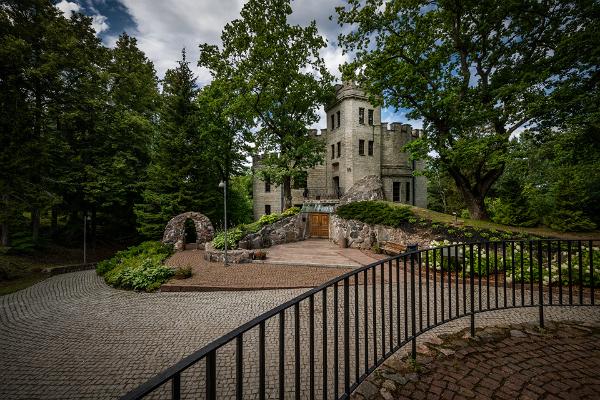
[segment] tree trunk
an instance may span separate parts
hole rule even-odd
[[[1,242],[2,246],[6,247],[10,246],[9,233],[9,228],[8,223],[4,222],[3,221],[0,225],[1,233]]]
[[[472,185],[468,178],[464,175],[456,168],[451,167],[447,170],[453,178],[466,203],[470,213],[470,218],[481,220],[488,220],[489,218],[485,206],[485,199],[488,192],[492,185],[502,174],[504,170],[504,164],[499,167],[491,169],[481,177],[478,172],[476,182]]]
[[[292,202],[291,181],[291,177],[288,176],[284,178],[283,186],[284,206],[284,210],[281,211],[283,211],[287,209],[292,207]]]
[[[33,243],[38,243],[39,239],[40,219],[40,210],[38,207],[34,207],[31,212],[31,221],[32,239]]]

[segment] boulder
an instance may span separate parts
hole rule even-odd
[[[384,200],[383,184],[380,178],[375,175],[368,175],[357,181],[344,195],[340,200],[340,205],[358,201],[377,200]]]

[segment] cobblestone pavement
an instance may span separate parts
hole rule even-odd
[[[548,399],[597,399],[600,393],[600,321],[595,323],[550,323],[542,330],[531,324],[516,324],[480,329],[474,338],[470,338],[467,329],[451,335],[436,336],[422,347],[416,362],[409,362],[406,354],[392,356],[362,383],[352,396],[352,400],[399,399]]]
[[[20,292],[0,298],[0,398],[17,399],[54,399],[113,398],[126,392],[199,348],[256,316],[302,293],[303,289],[240,292],[168,293],[135,293],[108,288],[93,270],[56,276]],[[363,371],[366,353],[372,365],[376,352],[378,357],[394,343],[406,339],[406,326],[402,322],[410,320],[410,310],[404,310],[405,296],[411,297],[410,286],[397,285],[391,279],[380,285],[378,274],[377,286],[371,281],[355,286],[352,277],[347,295],[341,282],[336,293],[333,287],[327,290],[326,299],[321,292],[313,298],[314,324],[315,395],[322,398],[324,385],[332,398],[335,388],[331,383],[336,375],[342,383],[345,359],[343,349],[344,316],[343,305],[348,304],[349,362],[351,377]],[[267,398],[276,398],[278,393],[279,349],[279,315],[266,321],[265,352]],[[235,398],[235,343],[229,343],[217,351],[217,398]],[[256,398],[258,387],[258,328],[244,334],[244,363],[243,380],[246,398]],[[309,397],[310,302],[306,299],[300,305],[300,370],[302,398]],[[294,308],[285,311],[284,362],[286,396],[294,397]],[[537,320],[537,308],[525,308],[477,314],[477,326],[532,322]],[[580,307],[545,307],[547,320],[600,321],[600,308]],[[426,288],[421,288],[416,295],[425,302],[417,308],[417,329],[435,316],[441,321],[441,289],[425,297]],[[201,362],[182,374],[183,398],[202,398],[205,363]],[[468,325],[469,319],[461,318],[442,325],[418,338],[420,343],[431,335],[458,331]],[[469,303],[457,302],[444,291],[446,314],[470,308]],[[164,398],[169,387],[162,387],[153,398]],[[325,385],[322,378],[325,366],[329,384]],[[497,294],[499,303],[503,304],[504,290]],[[512,303],[511,290],[507,290],[507,305]],[[454,286],[454,296],[462,291],[462,286]],[[518,289],[514,294],[518,304],[521,297]],[[495,303],[496,295],[493,289],[491,303]],[[531,297],[527,291],[523,296],[526,300]],[[338,348],[337,364],[334,351]],[[437,309],[432,300],[437,297]],[[368,308],[368,319],[363,313]]]

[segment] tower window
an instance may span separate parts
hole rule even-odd
[[[331,116],[331,130],[334,130],[335,126],[335,117],[333,113]]]
[[[332,144],[331,147],[331,159],[334,159],[335,157],[335,145]]]
[[[340,111],[338,111],[336,112],[337,118],[337,127],[339,128],[341,124],[341,116]]]
[[[369,125],[373,125],[374,124],[374,120],[373,113],[374,110],[370,109],[368,111],[368,123]]]
[[[363,108],[359,108],[359,124],[364,124],[364,122],[365,112],[364,114],[365,109]]]
[[[411,187],[410,182],[406,182],[406,201],[407,203],[411,201],[411,194],[410,196]]]
[[[400,200],[400,182],[393,182],[393,202],[399,202]]]
[[[265,215],[270,215],[271,213],[271,205],[265,205]]]
[[[271,190],[271,183],[269,178],[266,178],[264,184],[265,182],[265,192],[270,192]]]
[[[368,154],[369,156],[373,156],[374,150],[374,142],[372,141],[368,141]]]
[[[359,140],[359,155],[365,155],[365,151],[364,147],[365,141],[363,140]]]
[[[337,156],[338,158],[341,157],[341,142],[337,142]]]

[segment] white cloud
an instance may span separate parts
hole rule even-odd
[[[109,29],[109,25],[107,22],[107,17],[103,15],[99,14],[97,14],[92,16],[92,25],[93,29],[96,31],[96,35]]]
[[[69,0],[61,0],[60,2],[56,4],[56,6],[67,18],[71,16],[71,14],[75,12],[80,12],[81,8],[78,3],[67,1]]]

